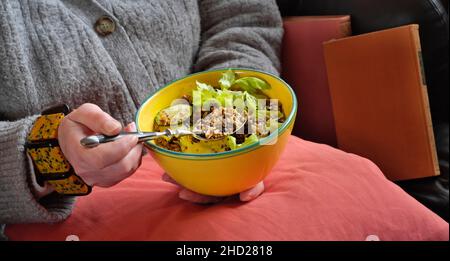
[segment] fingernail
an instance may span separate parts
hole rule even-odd
[[[133,123],[130,123],[130,128],[134,131],[138,130],[136,129],[136,125],[135,122],[131,122]]]
[[[110,120],[105,123],[105,130],[109,133],[113,132],[121,128],[121,124],[115,120]]]
[[[240,196],[240,200],[243,202],[246,202],[250,200],[250,197],[248,196],[244,197]]]
[[[247,200],[252,200],[253,199],[258,195],[255,193],[250,193],[247,198]]]
[[[241,195],[240,200],[245,202],[253,200],[257,195],[256,194],[256,193],[252,193],[248,194],[243,197]]]

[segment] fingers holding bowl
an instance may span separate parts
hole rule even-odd
[[[240,200],[244,202],[250,201],[253,200],[258,197],[263,193],[265,188],[263,180],[257,184],[257,185],[250,189],[240,193]]]
[[[219,197],[213,196],[203,195],[182,187],[178,195],[181,199],[194,203],[203,204],[216,203],[221,201],[226,197]],[[255,199],[259,196],[264,192],[264,184],[262,180],[254,187],[239,194],[240,201],[247,202]],[[169,174],[164,173],[161,178],[164,181],[181,187],[175,180],[168,175]]]

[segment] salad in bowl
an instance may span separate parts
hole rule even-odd
[[[262,138],[277,130],[286,119],[281,106],[277,99],[272,99],[263,92],[272,88],[263,78],[251,76],[247,77],[239,77],[233,70],[229,69],[223,73],[215,86],[196,81],[195,88],[179,97],[170,106],[159,111],[154,120],[154,131],[163,131],[169,128],[173,130],[180,129],[187,129],[200,135],[188,136],[167,136],[156,139],[155,144],[171,151],[190,153],[215,153],[234,150],[245,147],[258,142]]]
[[[215,196],[233,195],[253,187],[267,176],[280,157],[290,136],[294,123],[297,110],[297,102],[295,94],[290,86],[276,75],[252,69],[233,68],[206,71],[192,74],[169,83],[152,94],[142,103],[136,115],[136,123],[138,131],[146,132],[165,130],[187,130],[194,135],[169,136],[145,142],[145,145],[154,159],[169,176],[182,186],[200,194]]]

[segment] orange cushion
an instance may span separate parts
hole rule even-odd
[[[248,203],[240,203],[235,196],[219,204],[205,206],[192,204],[177,198],[178,187],[160,180],[163,172],[149,156],[144,157],[142,166],[132,177],[109,189],[95,188],[91,195],[79,198],[72,215],[64,222],[57,224],[32,224],[7,226],[6,233],[12,240],[65,240],[68,235],[76,235],[82,240],[363,240],[375,238],[382,240],[449,240],[449,227],[447,223],[415,200],[394,184],[386,179],[377,167],[370,161],[352,154],[348,154],[325,145],[320,145],[292,137],[279,162],[266,180],[266,191],[257,199]]]

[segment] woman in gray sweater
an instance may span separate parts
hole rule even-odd
[[[142,148],[134,138],[125,139],[87,151],[79,145],[79,138],[93,131],[108,134],[115,134],[132,121],[137,108],[148,94],[175,79],[193,72],[216,68],[235,67],[255,68],[277,74],[279,70],[279,52],[282,33],[281,18],[274,0],[182,0],[124,0],[0,0],[0,224],[38,222],[59,222],[70,214],[74,198],[50,193],[51,187],[38,185],[30,159],[26,155],[24,145],[33,123],[43,109],[63,103],[77,109],[65,117],[59,128],[58,140],[64,155],[77,173],[86,183],[96,186],[111,186],[131,175],[140,164]],[[241,200],[249,200],[262,192],[264,186],[261,184],[241,195]],[[212,198],[203,198],[185,191],[182,195],[186,199],[201,202]],[[131,130],[135,127],[131,124],[125,130]]]

